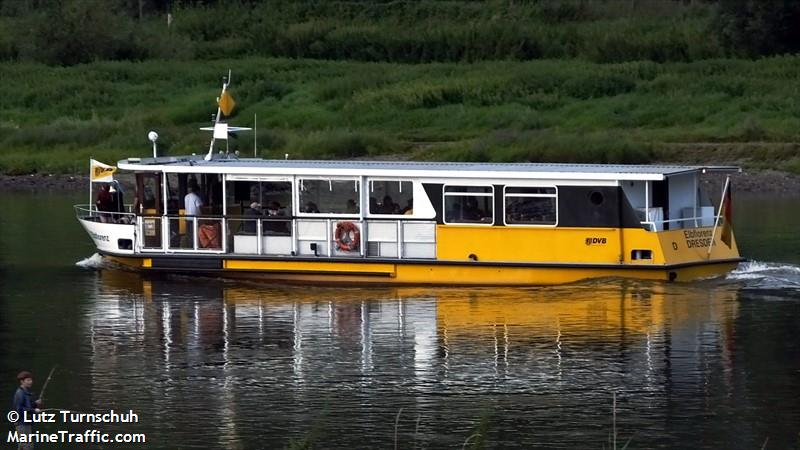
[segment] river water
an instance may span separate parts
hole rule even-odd
[[[135,424],[38,425],[41,432],[95,428],[108,433],[146,433],[147,444],[89,446],[102,448],[615,448],[758,448],[796,448],[800,443],[800,231],[800,199],[737,197],[735,229],[744,256],[753,259],[725,278],[687,284],[669,284],[614,280],[525,289],[399,288],[341,288],[255,284],[181,276],[153,277],[102,269],[103,264],[72,215],[70,204],[86,201],[81,195],[5,194],[0,198],[0,383],[10,403],[18,370],[29,369],[37,373],[36,391],[52,367],[57,366],[46,391],[47,407],[83,412],[134,411],[140,420]]]

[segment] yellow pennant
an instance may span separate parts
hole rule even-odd
[[[231,95],[230,95],[228,91],[225,91],[220,98],[218,103],[221,111],[225,116],[229,116],[233,110],[235,106],[235,102]]]
[[[90,173],[92,182],[106,182],[113,181],[113,174],[117,169],[116,167],[105,164],[95,160],[91,158],[90,163]]]

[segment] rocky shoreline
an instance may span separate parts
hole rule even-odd
[[[0,175],[0,192],[33,192],[37,191],[58,192],[86,192],[89,182],[87,176],[57,174]],[[732,181],[735,192],[744,193],[759,193],[783,196],[800,196],[800,176],[786,172],[771,170],[764,170],[760,171],[745,171],[732,175]],[[719,181],[713,179],[709,182],[716,185]]]
[[[10,175],[0,174],[0,192],[27,192],[42,191],[53,192],[57,191],[70,192],[86,191],[88,188],[89,180],[87,176],[82,176],[59,174],[40,174],[18,175]]]

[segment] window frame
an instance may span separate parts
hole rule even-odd
[[[413,179],[409,179],[386,177],[368,177],[365,181],[367,188],[365,191],[366,199],[366,209],[364,217],[374,219],[408,219],[414,216],[412,215],[398,214],[389,214],[373,213],[369,211],[369,200],[372,189],[372,182],[398,182],[400,183],[407,182],[411,184],[410,192],[413,200],[414,196],[415,181]]]
[[[445,183],[442,187],[442,222],[446,225],[473,226],[484,227],[495,226],[495,187],[491,184],[451,184]],[[491,200],[491,222],[448,222],[446,218],[447,214],[446,207],[446,196],[457,196],[462,197],[466,196],[489,197]],[[491,192],[487,193],[453,192],[447,193],[447,187],[463,187],[468,188],[473,187],[486,188],[490,188]]]
[[[361,198],[362,194],[361,177],[347,176],[296,176],[294,187],[296,193],[295,198],[295,203],[294,207],[296,217],[305,218],[336,218],[359,219],[362,217]],[[355,183],[356,189],[354,192],[356,201],[359,208],[359,213],[328,213],[324,212],[316,213],[312,213],[302,212],[301,200],[303,181],[308,180],[336,182],[343,181]]]
[[[502,203],[503,207],[503,225],[511,227],[525,227],[548,228],[554,228],[558,226],[559,218],[558,185],[505,185],[503,188],[503,199]],[[513,198],[551,198],[555,199],[555,222],[552,224],[537,224],[531,223],[527,224],[523,223],[508,223],[507,220],[506,210],[507,210],[506,200],[509,196]],[[551,188],[555,190],[555,194],[534,194],[508,193],[507,188]]]
[[[292,177],[277,177],[255,176],[226,176],[225,182],[226,184],[226,188],[225,211],[227,216],[227,210],[231,205],[228,201],[227,195],[231,194],[231,187],[235,190],[234,183],[244,182],[261,184],[264,183],[275,183],[273,184],[285,183],[289,184],[290,190],[290,204],[284,205],[286,210],[286,216],[281,217],[291,218],[294,214],[296,197],[295,192],[296,187]],[[244,216],[230,216],[238,218]],[[259,188],[259,193],[263,192]]]

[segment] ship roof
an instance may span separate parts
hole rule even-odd
[[[602,164],[550,163],[507,163],[459,162],[372,161],[354,160],[277,160],[215,156],[211,161],[205,161],[202,156],[193,155],[182,157],[135,158],[118,161],[119,169],[135,171],[151,171],[181,173],[222,173],[236,175],[286,176],[291,175],[318,176],[381,176],[432,178],[493,178],[518,179],[647,180],[662,180],[666,177],[690,173],[723,172],[733,172],[741,170],[734,166],[681,165],[658,164],[652,165]]]

